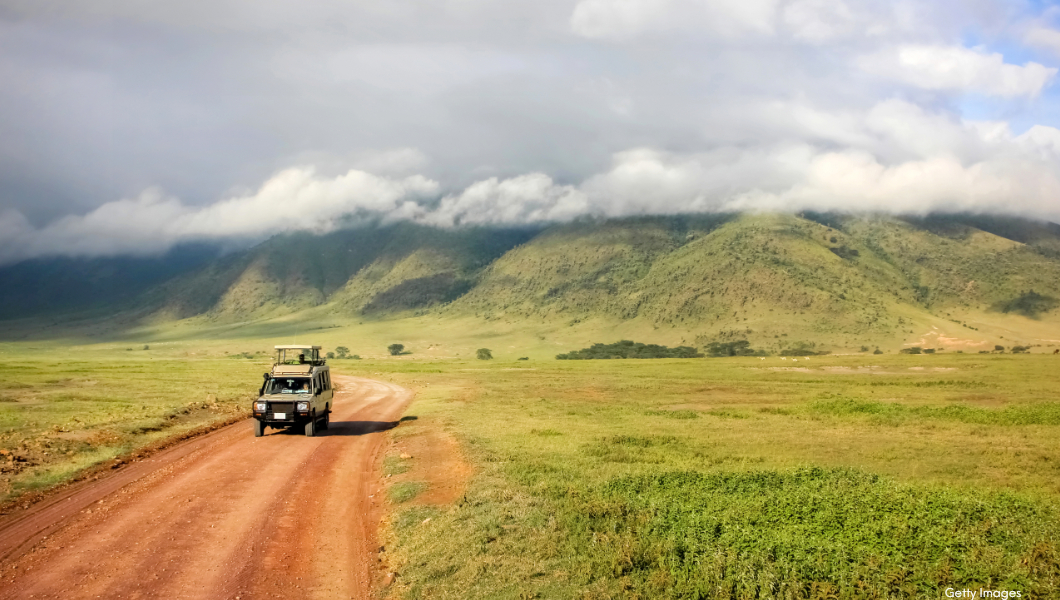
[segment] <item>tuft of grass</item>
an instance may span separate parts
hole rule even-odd
[[[388,476],[402,474],[409,470],[409,465],[407,460],[402,459],[398,456],[392,455],[388,455],[384,457],[383,464],[383,469],[384,475]]]
[[[1060,404],[1040,404],[1028,406],[1015,406],[998,409],[990,409],[958,405],[934,406],[911,406],[899,403],[849,398],[814,401],[808,405],[811,414],[837,416],[869,416],[892,420],[914,421],[924,419],[951,421],[983,425],[1060,425]]]
[[[406,482],[394,483],[388,490],[388,495],[391,501],[395,503],[402,503],[411,500],[423,492],[427,489],[427,484],[423,482]]]
[[[648,410],[643,414],[650,416],[661,416],[674,419],[694,419],[699,418],[699,413],[693,410],[685,409],[680,410]]]

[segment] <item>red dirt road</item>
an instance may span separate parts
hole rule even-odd
[[[83,484],[0,522],[0,598],[165,598],[169,599],[368,598],[379,574],[376,535],[383,501],[375,467],[385,439],[379,432],[392,426],[411,400],[412,392],[398,386],[361,378],[334,376],[340,387],[335,399],[330,429],[311,438],[271,429],[264,438],[254,438],[249,419],[169,449],[98,480]]]

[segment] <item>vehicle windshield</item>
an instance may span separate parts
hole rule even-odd
[[[269,381],[266,391],[267,394],[295,394],[302,393],[309,394],[311,391],[310,380],[307,378],[275,378]]]

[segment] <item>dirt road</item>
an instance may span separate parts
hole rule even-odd
[[[361,378],[334,376],[339,386],[329,430],[313,438],[270,429],[265,437],[253,438],[251,421],[241,422],[179,445],[98,480],[79,486],[0,523],[0,598],[166,598],[170,599],[369,598],[378,559],[375,534],[383,503],[374,466],[384,438],[377,432],[390,428],[411,400],[412,392],[398,386]]]

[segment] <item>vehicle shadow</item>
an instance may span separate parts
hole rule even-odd
[[[396,421],[331,421],[328,430],[322,431],[317,433],[318,436],[353,436],[364,435],[388,430],[396,427],[404,422],[417,420],[417,416],[405,416]]]
[[[405,416],[397,421],[331,421],[327,430],[319,431],[314,434],[318,437],[339,436],[359,436],[393,429],[403,422],[417,420],[417,416]],[[280,430],[268,432],[267,434],[278,435],[292,435],[299,436],[304,435],[304,429],[300,425]]]
[[[319,436],[356,436],[374,433],[391,429],[399,425],[400,421],[331,421],[327,430],[316,433]]]

